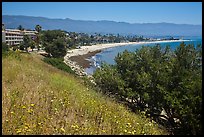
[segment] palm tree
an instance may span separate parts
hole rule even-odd
[[[22,31],[23,30],[25,29],[21,26],[23,25],[20,25],[16,28]]]
[[[43,28],[39,25],[36,25],[35,30],[39,33],[42,29]]]

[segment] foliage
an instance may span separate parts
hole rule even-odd
[[[33,52],[33,50],[36,46],[35,42],[33,41],[30,42],[30,47],[32,50]]]
[[[68,66],[64,63],[62,58],[44,58],[43,61],[49,64],[50,64],[55,67],[66,72],[74,74],[74,71]]]
[[[53,31],[47,30],[49,31],[42,31],[42,41],[44,48],[45,46],[45,51],[50,54],[51,54],[52,57],[56,58],[60,57],[64,57],[65,56],[67,51],[66,50],[66,44],[65,33],[63,31],[59,30],[51,30]]]
[[[111,99],[85,86],[82,80],[68,73],[66,73],[47,64],[41,61],[41,57],[34,54],[25,54],[13,52],[16,54],[11,54],[6,58],[2,58],[2,134],[5,135],[69,135],[83,135],[106,134],[104,135],[113,134],[120,134],[153,135],[168,134],[164,130],[160,129],[156,123],[147,118],[145,118],[141,115],[130,112],[124,105],[117,103]]]
[[[22,43],[19,44],[19,49],[22,50],[24,50],[24,44]]]
[[[9,47],[6,43],[2,42],[2,57],[6,57],[7,56],[9,51]]]
[[[45,47],[45,51],[48,53],[50,53],[52,57],[56,58],[63,57],[66,55],[66,45],[63,38],[58,38],[51,43],[52,44],[47,44]]]
[[[24,49],[28,52],[28,47],[32,46],[31,45],[32,40],[28,35],[24,35],[23,38],[23,45]]]
[[[65,37],[65,33],[63,31],[59,30],[46,30],[48,31],[44,31],[40,32],[42,33],[42,41],[45,43],[51,43],[58,38],[64,38]]]
[[[124,92],[125,83],[121,78],[120,80],[120,76],[117,72],[116,68],[115,68],[112,66],[107,64],[103,64],[101,70],[97,69],[95,73],[94,72],[95,81],[99,87],[100,86],[102,88],[105,94],[108,94],[117,95],[115,96],[121,98],[119,99],[125,98],[122,96],[126,95],[122,92]]]
[[[42,27],[39,25],[37,25],[36,24],[35,29],[38,33],[42,30]]]
[[[9,51],[9,47],[6,43],[2,42],[2,52],[4,52]]]
[[[16,28],[22,31],[23,30],[25,29],[21,26],[23,25],[20,25]]]
[[[168,122],[168,127],[176,134],[201,134],[201,117],[202,95],[202,50],[201,46],[194,47],[193,45],[186,45],[182,42],[173,53],[168,46],[163,49],[158,45],[151,47],[143,47],[139,50],[137,50],[133,53],[126,51],[118,55],[115,59],[116,65],[112,67],[104,67],[100,70],[97,70],[94,75],[96,83],[100,86],[102,90],[112,93],[113,91],[118,93],[121,96],[127,97],[130,104],[135,106],[135,108],[140,108],[140,110],[144,110],[148,114],[155,118],[160,117],[164,117]],[[165,115],[161,114],[166,111]],[[116,75],[116,79],[112,78]]]

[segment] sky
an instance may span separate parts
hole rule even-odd
[[[45,17],[54,19],[63,19],[68,18],[76,20],[90,20],[94,21],[103,20],[107,20],[120,22],[137,23],[159,23],[163,22],[181,24],[187,24],[202,25],[202,2],[2,2],[2,15],[21,15],[41,17]]]

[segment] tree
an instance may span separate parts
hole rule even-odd
[[[23,25],[20,25],[16,28],[22,31],[23,30],[25,29],[21,26]]]
[[[2,52],[9,51],[9,47],[6,43],[2,42]]]
[[[47,44],[45,47],[45,51],[50,54],[53,56],[51,57],[58,58],[63,57],[65,56],[67,51],[66,50],[66,44],[64,39],[62,38],[58,38],[51,43],[52,44]]]
[[[202,134],[201,114],[202,102],[202,46],[186,45],[182,42],[174,52],[170,50],[169,46],[162,50],[159,44],[150,48],[146,46],[132,53],[127,51],[120,54],[115,58],[116,65],[106,67],[102,67],[102,69],[95,72],[94,77],[97,84],[103,91],[116,94],[116,91],[119,97],[123,96],[129,100],[128,102],[134,109],[138,108],[144,111],[156,120],[163,116],[167,121],[167,127],[175,134]],[[167,115],[161,115],[161,111],[165,111]]]
[[[40,25],[36,25],[35,29],[38,33],[41,32],[42,28]]]
[[[24,48],[28,53],[28,49],[26,49],[30,46],[31,40],[31,39],[28,35],[24,35],[23,38],[23,44]]]
[[[32,50],[32,52],[35,47],[35,42],[33,41],[30,42],[30,47]]]
[[[64,32],[60,30],[49,30],[47,31],[42,31],[42,41],[45,42],[52,43],[55,39],[60,38],[65,38],[66,36]]]
[[[39,50],[40,46],[39,48],[39,45],[41,42],[41,38],[42,40],[41,36],[42,38],[40,31],[41,33],[42,27],[40,25],[36,25],[35,29],[38,33],[36,36],[35,42],[36,42],[38,50]]]
[[[24,44],[22,42],[19,46],[20,51],[21,50],[24,50]]]

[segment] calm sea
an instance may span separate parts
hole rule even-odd
[[[92,75],[94,71],[95,71],[97,67],[100,67],[101,63],[104,62],[108,63],[109,64],[115,64],[114,58],[116,57],[118,53],[123,52],[125,50],[129,50],[127,51],[133,52],[137,49],[139,49],[143,46],[154,46],[158,43],[152,43],[150,44],[145,44],[129,45],[117,47],[110,48],[106,49],[99,53],[94,56],[93,56],[89,59],[91,62],[91,66],[90,68],[86,68],[86,71],[87,73]],[[190,41],[184,41],[185,44],[192,44],[196,45],[198,44],[202,44],[202,37],[185,37],[184,39],[192,40]],[[181,42],[170,42],[166,43],[159,43],[161,46],[162,47],[166,47],[164,46],[169,45],[172,50],[175,50],[177,46],[179,46]]]

